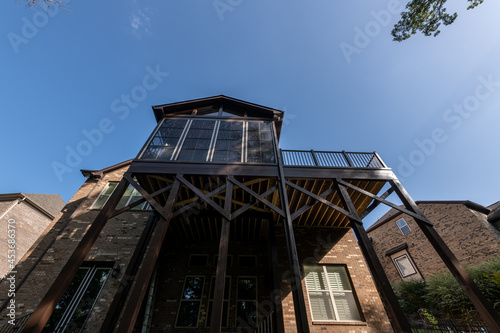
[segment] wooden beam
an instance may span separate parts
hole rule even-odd
[[[436,231],[433,226],[426,223],[426,219],[422,212],[398,180],[397,179],[390,182],[400,199],[407,208],[421,217],[415,219],[418,225],[457,281],[460,286],[465,292],[475,307],[481,317],[487,324],[491,328],[492,332],[500,332],[500,316],[491,304],[481,292],[475,283],[449,248]]]
[[[151,197],[149,193],[144,189],[142,187],[132,176],[129,172],[128,172],[124,174],[124,178],[136,189],[161,216],[162,216],[165,220],[169,213],[155,200],[155,199]],[[172,185],[167,186],[171,188]]]
[[[207,204],[213,208],[226,218],[229,219],[229,217],[225,211],[211,199],[206,195],[199,189],[197,188],[191,183],[185,179],[182,175],[178,175],[177,178],[181,182],[198,196]]]
[[[210,333],[217,333],[221,332],[225,286],[226,271],[227,265],[227,259],[230,234],[230,221],[224,217],[222,220],[222,226],[220,239],[215,282],[214,297],[212,305],[212,311],[210,325]],[[233,186],[231,182],[227,181],[227,186],[224,207],[225,214],[230,216],[231,210],[231,204],[233,192]]]
[[[423,216],[417,214],[412,211],[409,210],[401,207],[393,203],[379,197],[369,192],[359,188],[347,182],[343,181],[339,178],[338,182],[343,185],[347,187],[351,188],[365,195],[383,203],[395,209],[411,216],[415,218],[420,219],[425,223],[432,225],[432,223],[427,219]]]
[[[282,208],[285,214],[284,216],[283,223],[285,238],[287,249],[287,254],[291,275],[291,288],[293,299],[295,318],[297,329],[297,333],[310,333],[304,294],[301,281],[300,266],[292,222],[287,193],[285,175],[282,156],[280,150],[277,151],[278,163],[278,168],[280,191],[280,196]],[[276,147],[278,147],[278,139],[276,133],[275,123],[273,121],[274,135],[274,142]]]
[[[128,302],[125,305],[121,319],[116,332],[132,332],[139,313],[142,302],[147,290],[151,276],[153,272],[170,222],[175,204],[177,199],[180,186],[180,182],[176,180],[170,192],[164,209],[167,213],[166,218],[162,217],[156,226],[147,251],[146,252],[140,268],[137,273],[133,285]]]
[[[272,280],[273,290],[270,296],[271,297],[271,301],[274,305],[274,316],[277,332],[278,333],[285,333],[284,324],[284,320],[282,303],[281,280],[281,276],[279,270],[278,254],[277,249],[276,236],[276,232],[275,227],[273,221],[270,221],[269,224],[268,243],[270,255],[270,267],[272,274]]]
[[[376,200],[372,200],[374,201],[360,214],[360,218],[363,219],[372,212],[375,208],[379,206],[381,202]],[[381,199],[385,199],[391,194],[394,192],[394,188],[391,186],[387,191],[380,196]]]
[[[411,327],[402,309],[386,275],[377,255],[373,247],[363,226],[363,222],[357,214],[356,209],[350,197],[346,188],[342,184],[340,179],[336,179],[335,183],[342,203],[349,211],[354,218],[349,217],[351,227],[355,233],[358,240],[358,243],[367,263],[377,287],[380,293],[389,316],[397,332],[411,332]]]
[[[256,204],[257,202],[258,201],[253,201],[238,209],[238,210],[231,214],[231,218],[230,219],[231,221],[238,217],[238,216],[242,214],[246,211],[251,208],[253,208],[252,206]],[[278,186],[276,185],[274,186],[262,194],[262,195],[264,198],[276,191],[278,188]]]
[[[310,200],[307,204],[298,209],[297,211],[292,214],[292,220],[294,220],[308,210],[314,206],[314,205],[319,202],[316,200]],[[323,198],[323,199],[330,194],[334,192],[334,188],[330,188],[319,195],[319,197]]]
[[[275,206],[270,202],[266,199],[264,195],[261,195],[253,191],[238,181],[232,176],[228,176],[228,180],[239,187],[240,188],[244,191],[251,195],[258,200],[280,215],[283,216],[285,215],[283,211],[279,208]]]
[[[114,210],[129,184],[127,180],[122,178],[111,195],[109,199],[98,214],[81,240],[78,244],[58,275],[54,280],[52,284],[24,327],[22,332],[27,333],[38,333],[42,330],[60,299],[70,284],[73,278],[82,264]]]
[[[294,188],[295,189],[304,193],[316,200],[332,208],[349,217],[352,214],[344,209],[337,206],[321,197],[298,186],[286,180],[286,184]],[[354,216],[351,216],[352,217],[354,218]]]

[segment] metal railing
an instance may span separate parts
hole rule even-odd
[[[274,331],[274,326],[273,321],[274,311],[272,311],[268,316],[264,318],[256,328],[254,331],[256,333],[273,333]]]
[[[333,167],[358,168],[386,168],[386,166],[376,152],[367,153],[361,152],[347,152],[343,151],[339,152],[307,150],[281,150],[284,166],[310,166]]]
[[[472,321],[468,321],[452,319],[444,318],[446,319],[436,319],[434,323],[422,322],[410,322],[412,329],[412,333],[438,333],[436,332],[445,333],[471,333],[475,332],[486,333],[491,333],[491,331],[488,327],[484,322]]]

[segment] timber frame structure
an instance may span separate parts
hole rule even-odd
[[[229,241],[232,234],[245,234],[238,222],[244,215],[253,226],[252,231],[256,234],[282,228],[285,236],[297,332],[310,332],[294,231],[297,226],[340,228],[352,228],[396,332],[411,332],[410,324],[401,309],[363,226],[363,219],[378,205],[383,204],[412,216],[494,333],[500,331],[500,317],[485,298],[395,176],[376,153],[321,152],[275,150],[276,159],[269,163],[238,163],[155,160],[143,158],[164,118],[174,114],[190,115],[192,111],[215,105],[237,111],[252,119],[263,119],[272,123],[273,143],[277,148],[283,112],[223,96],[158,106],[153,108],[159,124],[104,206],[24,327],[23,332],[40,332],[108,220],[146,201],[151,205],[158,219],[141,237],[142,249],[134,254],[136,264],[127,267],[127,276],[133,276],[133,283],[124,283],[112,301],[100,332],[131,332],[139,315],[139,306],[147,295],[147,289],[169,228],[179,235],[193,233],[219,238],[219,244],[210,332],[220,332]],[[272,301],[275,305],[273,331],[284,332],[284,328],[280,295],[274,292]],[[114,209],[130,184],[144,197],[120,209]],[[403,207],[386,200],[394,192],[403,203]],[[189,228],[182,222],[190,218]],[[386,192],[379,194],[382,188],[388,188]],[[275,252],[270,260],[276,261]],[[259,223],[265,219],[267,224]]]

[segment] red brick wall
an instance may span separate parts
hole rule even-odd
[[[421,203],[419,206],[427,218],[433,223],[436,230],[462,264],[466,266],[472,266],[484,261],[492,259],[500,253],[500,233],[487,222],[483,214],[474,211],[459,203]],[[438,272],[447,271],[446,267],[434,249],[416,223],[414,219],[405,214],[400,214],[379,227],[369,232],[369,237],[373,238],[373,245],[391,282],[401,281],[401,278],[390,258],[385,255],[386,251],[403,243],[408,243],[408,251],[420,272],[425,279]],[[395,222],[403,217],[412,231],[403,236]]]

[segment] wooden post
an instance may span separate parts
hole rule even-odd
[[[482,318],[495,333],[500,333],[500,316],[482,293],[458,260],[435,230],[433,226],[425,221],[425,216],[407,192],[399,181],[396,179],[390,182],[400,199],[407,209],[421,216],[422,219],[415,218],[418,225],[457,281],[469,298]]]
[[[303,290],[301,282],[300,265],[297,251],[289,205],[286,188],[282,157],[278,150],[278,162],[279,182],[280,188],[279,190],[282,208],[286,216],[283,221],[284,230],[287,249],[287,253],[291,274],[291,285],[294,304],[295,316],[298,333],[310,333]],[[278,140],[276,134],[276,129],[273,122],[275,141],[275,146],[278,147]]]
[[[273,290],[271,294],[271,301],[274,305],[274,314],[276,328],[278,333],[284,333],[284,323],[282,303],[281,292],[281,280],[279,272],[278,261],[278,257],[276,239],[276,232],[274,224],[274,221],[270,220],[269,223],[269,245],[270,259],[272,274],[272,282]]]
[[[230,233],[230,221],[224,217],[222,219],[222,224],[219,247],[215,282],[214,297],[212,305],[212,311],[210,325],[210,333],[217,333],[221,332],[223,309],[225,286],[228,250]],[[226,196],[225,194],[224,210],[229,216],[231,211],[233,184],[227,179]]]
[[[116,206],[129,185],[128,181],[123,177],[106,203],[90,226],[88,230],[73,252],[45,295],[24,327],[22,333],[37,333],[41,331],[50,317],[54,309],[70,284],[73,278],[82,264],[96,240],[112,214]]]
[[[356,219],[349,217],[351,227],[355,233],[361,250],[363,254],[383,300],[390,318],[397,332],[411,332],[411,327],[400,305],[373,247],[363,226],[363,222],[359,217],[346,188],[335,180],[335,184],[338,190],[339,195],[343,205]]]
[[[136,275],[135,281],[131,290],[129,299],[124,308],[122,317],[116,332],[132,332],[139,313],[142,302],[145,295],[161,249],[173,212],[174,207],[177,200],[180,185],[180,181],[176,178],[168,197],[164,208],[167,214],[166,218],[161,218],[156,227],[150,242],[148,251],[146,251],[142,264]]]

